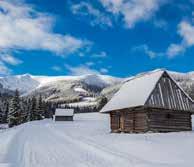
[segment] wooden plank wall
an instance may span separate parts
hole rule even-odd
[[[148,115],[148,121],[149,131],[158,132],[169,132],[184,131],[188,131],[192,130],[192,126],[191,113],[187,112],[183,112],[177,111],[179,112],[173,111],[169,111],[165,112],[160,109],[149,109],[151,110],[147,113]]]
[[[55,116],[55,121],[73,121],[73,116]]]
[[[173,109],[185,111],[192,111],[193,109],[193,104],[192,102],[185,94],[175,83],[168,75],[164,73],[164,74],[160,79],[152,93],[148,99],[146,103],[147,106],[158,107],[170,109]]]
[[[139,107],[139,108],[128,109],[116,111],[111,112],[110,115],[111,131],[114,132],[136,133],[143,133],[148,131],[155,132],[171,132],[184,131],[188,131],[192,130],[192,126],[191,113],[189,112],[184,111],[180,111],[158,108],[143,107]]]
[[[147,116],[146,112],[143,111],[141,107],[140,109],[134,109],[134,111],[126,110],[121,110],[116,112],[112,112],[110,113],[111,125],[111,131],[114,132],[118,132],[133,133],[143,132],[147,131],[148,128],[147,123]]]
[[[111,112],[110,115],[110,122],[111,132],[119,132],[120,130],[120,113],[113,111],[115,112]]]
[[[133,132],[137,133],[142,132],[146,132],[148,130],[147,119],[147,113],[145,112],[140,112],[136,111],[138,112],[134,112],[134,128]]]

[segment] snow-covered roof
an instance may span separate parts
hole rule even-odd
[[[67,109],[57,108],[55,112],[55,116],[73,116],[74,114],[74,110],[72,109]]]
[[[100,112],[108,112],[114,110],[122,109],[127,108],[139,106],[141,106],[145,104],[149,96],[155,87],[155,86],[162,75],[165,71],[160,69],[158,70],[153,71],[146,73],[140,74],[136,76],[131,78],[124,83],[121,87],[120,89],[112,98],[102,109]]]

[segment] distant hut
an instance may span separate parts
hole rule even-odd
[[[174,80],[165,70],[161,70],[154,71],[138,75],[126,81],[120,89],[104,107],[102,108],[101,113],[109,113],[110,117],[111,131],[114,132],[138,133],[149,132],[147,131],[156,132],[167,132],[184,131],[188,131],[192,130],[192,124],[191,115],[193,111],[193,100],[189,96]]]
[[[73,109],[67,109],[57,108],[55,112],[54,119],[54,121],[73,121],[74,111]]]

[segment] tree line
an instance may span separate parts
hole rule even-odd
[[[99,112],[104,106],[108,101],[108,100],[105,96],[101,96],[98,100],[98,104],[93,106],[70,106],[67,102],[66,104],[62,103],[63,108],[62,106],[62,108],[74,109],[74,112],[77,113],[86,113],[95,112]],[[61,104],[59,103],[58,102],[57,107],[61,108]]]
[[[39,97],[32,96],[34,97],[30,98],[24,98],[20,97],[19,92],[20,91],[16,90],[14,95],[12,96],[8,96],[2,95],[0,98],[1,103],[0,112],[0,123],[8,123],[9,127],[11,127],[27,122],[37,120],[41,120],[45,118],[50,118],[52,117],[55,110],[55,105],[52,103],[43,101],[41,94]]]
[[[46,118],[50,118],[54,115],[56,107],[57,108],[61,108],[61,104],[63,104],[63,108],[73,108],[76,114],[77,113],[98,112],[107,102],[107,98],[103,96],[98,100],[98,105],[96,106],[88,106],[82,107],[78,106],[74,107],[71,107],[67,105],[64,105],[64,103],[54,102],[43,101],[41,94],[37,97],[34,96],[30,98],[24,97],[20,97],[19,91],[17,90],[16,90],[14,95],[2,94],[0,94],[0,124],[8,124],[10,128],[11,127],[22,124],[23,123],[36,120],[41,120]]]

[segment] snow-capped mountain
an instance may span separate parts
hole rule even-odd
[[[34,76],[29,74],[25,74],[23,75],[19,75],[3,77],[0,78],[0,84],[5,88],[13,91],[17,89],[22,93],[20,94],[28,94],[37,89],[62,82],[82,82],[92,86],[96,86],[100,88],[103,88],[113,84],[117,83],[121,81],[121,79],[119,78],[103,75],[93,75],[73,76]]]
[[[14,91],[17,89],[23,94],[24,93],[30,92],[32,90],[39,86],[40,83],[36,80],[32,78],[32,76],[28,74],[25,74],[23,75],[9,76],[5,77],[1,77],[0,79],[0,83],[3,87],[4,89],[8,89]]]
[[[91,103],[91,100],[87,100],[94,97],[94,95],[96,99],[99,95],[102,89],[109,86],[120,83],[122,80],[122,78],[118,78],[106,75],[93,75],[71,76],[35,76],[28,74],[23,74],[25,75],[21,75],[2,77],[0,79],[0,86],[1,84],[4,89],[6,89],[14,91],[17,89],[19,90],[21,95],[24,96],[37,96],[41,94],[45,100],[48,100],[58,102],[70,102],[68,103],[77,102],[87,102],[91,104],[95,104],[95,98]]]
[[[36,96],[41,94],[46,100],[61,102],[70,102],[72,106],[75,101],[76,106],[80,102],[81,105],[85,104],[88,101],[91,105],[96,104],[96,101],[99,96],[103,95],[110,99],[118,90],[124,81],[125,81],[129,78],[119,78],[111,76],[105,75],[93,75],[71,76],[35,76],[28,74],[23,75],[9,76],[0,78],[0,90],[4,90],[2,91],[5,92],[9,90],[13,91],[18,89],[23,96],[30,96],[34,95]],[[182,73],[170,71],[169,72],[172,76],[183,88],[187,92],[194,98],[194,72]],[[91,100],[92,97],[92,102]]]

